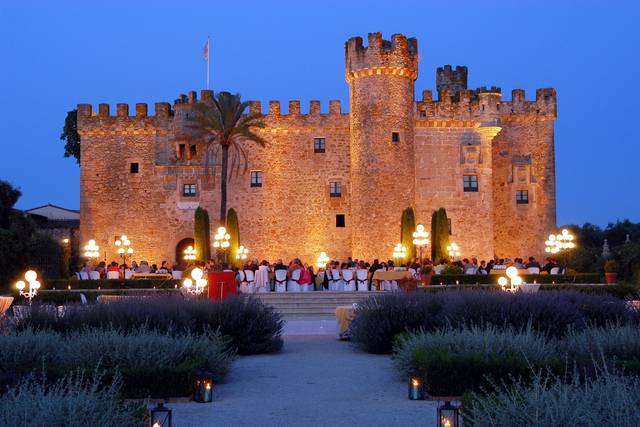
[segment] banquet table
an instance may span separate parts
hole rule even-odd
[[[354,305],[350,305],[346,306],[340,306],[336,307],[336,311],[337,339],[348,339],[348,329],[350,324],[353,319],[355,309]]]
[[[13,302],[14,298],[15,297],[0,297],[0,317],[3,317]]]
[[[132,279],[171,279],[172,275],[168,273],[135,273],[132,275]]]
[[[373,275],[372,280],[378,280],[376,281],[386,280],[390,281],[395,280],[395,281],[407,278],[411,278],[411,273],[408,271],[390,271],[376,270]]]

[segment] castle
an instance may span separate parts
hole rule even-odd
[[[395,33],[389,42],[379,33],[369,33],[366,47],[361,37],[353,37],[345,43],[345,72],[349,90],[349,113],[343,112],[339,101],[330,101],[327,113],[322,111],[320,101],[311,101],[308,112],[302,113],[299,101],[289,101],[287,114],[281,111],[280,101],[270,101],[264,116],[266,127],[258,131],[270,143],[263,148],[249,142],[248,172],[230,179],[228,205],[238,211],[241,241],[254,257],[269,259],[298,257],[313,264],[322,250],[332,258],[388,259],[400,237],[401,210],[413,206],[417,221],[429,226],[432,211],[444,206],[450,219],[451,240],[459,245],[464,256],[490,257],[543,256],[545,236],[555,228],[554,122],[557,116],[555,89],[537,89],[534,100],[526,100],[524,90],[513,90],[510,102],[502,99],[500,88],[467,89],[467,68],[446,66],[436,69],[437,101],[430,90],[423,90],[421,100],[415,100],[414,82],[418,73],[418,40]],[[114,116],[107,104],[100,104],[96,114],[88,104],[78,104],[78,130],[82,139],[81,176],[81,242],[94,238],[108,260],[118,259],[114,240],[123,233],[130,237],[136,260],[176,260],[193,237],[194,208],[201,206],[210,210],[213,236],[219,207],[219,179],[211,179],[220,166],[205,163],[199,142],[183,138],[181,130],[199,99],[194,91],[172,103],[156,103],[154,115],[150,116],[146,104],[137,104],[131,116],[127,104],[117,104]],[[263,112],[261,102],[253,101],[250,106],[251,112]],[[211,99],[213,91],[202,90],[200,100]]]

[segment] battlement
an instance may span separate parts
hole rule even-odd
[[[511,101],[503,101],[501,89],[497,87],[482,87],[475,90],[461,90],[457,100],[452,96],[450,91],[446,89],[442,90],[438,101],[434,101],[432,91],[428,90],[423,91],[421,100],[416,103],[418,120],[435,120],[446,119],[469,120],[485,120],[498,117],[502,120],[524,120],[529,119],[542,120],[550,118],[555,119],[557,115],[556,104],[556,91],[551,88],[536,89],[536,100],[526,100],[524,89],[513,89]]]
[[[393,34],[390,40],[384,40],[381,33],[368,33],[368,45],[364,47],[362,37],[352,37],[345,44],[345,66],[347,82],[355,78],[369,75],[388,74],[406,76],[415,79],[417,75],[418,61],[418,47],[416,38],[408,38],[401,34]]]
[[[328,112],[325,114],[321,114],[321,102],[317,100],[311,100],[309,103],[308,113],[303,113],[301,109],[301,102],[298,100],[292,100],[288,101],[288,112],[284,115],[281,110],[281,102],[278,100],[271,100],[268,104],[268,112],[264,113],[261,101],[254,101],[249,101],[249,111],[252,113],[264,114],[266,118],[297,117],[344,116],[341,109],[341,102],[338,100],[330,100]]]
[[[454,99],[454,100],[458,100],[460,91],[467,89],[468,70],[466,66],[456,66],[455,70],[453,70],[451,65],[446,65],[443,67],[438,67],[436,71],[436,87],[439,94],[439,98],[441,98],[440,94],[445,90],[449,91]]]

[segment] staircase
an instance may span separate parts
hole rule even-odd
[[[254,295],[261,299],[264,303],[277,309],[282,315],[284,319],[328,319],[335,318],[335,310],[337,306],[351,305],[369,297],[375,294],[372,292],[348,292],[314,291],[316,292],[259,293]]]

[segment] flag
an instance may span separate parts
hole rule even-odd
[[[204,60],[207,61],[209,56],[209,41],[208,39],[204,46],[203,51]]]

